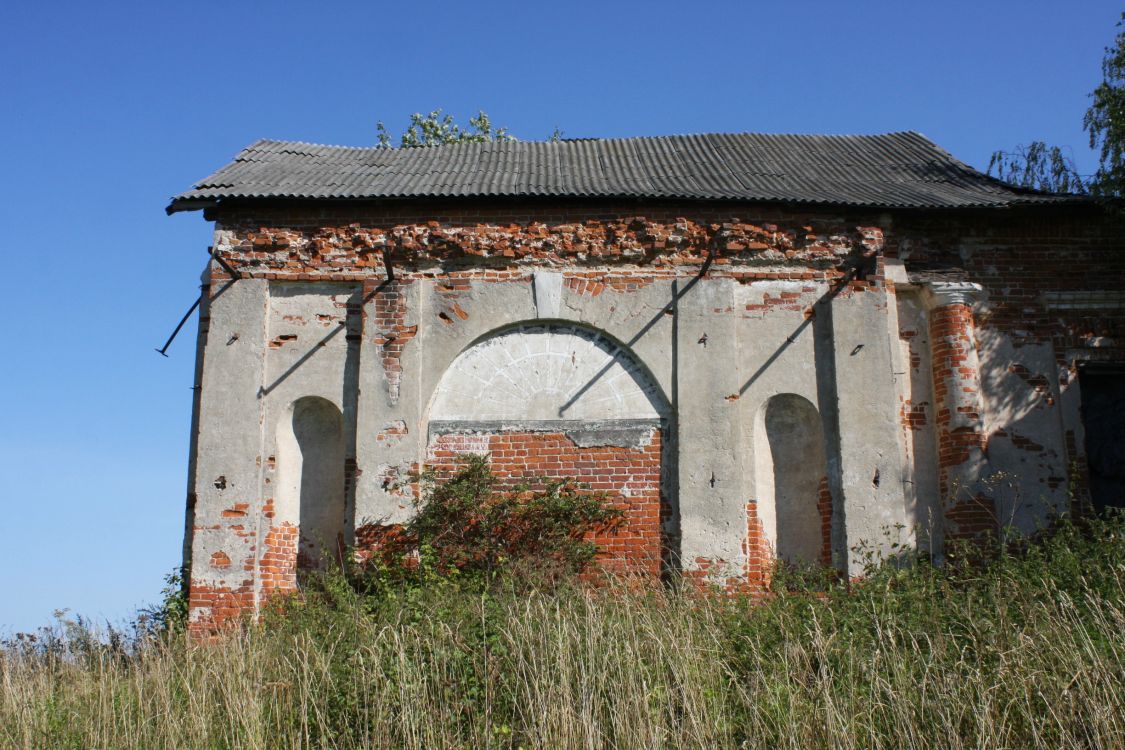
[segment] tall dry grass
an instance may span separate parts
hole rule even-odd
[[[373,598],[357,595],[339,580],[327,582],[322,593],[286,603],[285,614],[201,647],[182,638],[105,639],[72,622],[40,633],[38,642],[8,641],[0,656],[0,743],[11,748],[518,748],[766,747],[771,748],[1125,748],[1125,525],[1119,521],[1082,532],[1072,529],[1020,553],[981,566],[882,568],[850,591],[835,587],[819,594],[784,589],[765,603],[663,592],[569,590],[548,594],[509,591],[475,592],[445,584]]]

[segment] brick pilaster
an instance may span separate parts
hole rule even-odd
[[[986,439],[983,421],[980,364],[976,343],[972,304],[982,296],[981,285],[962,282],[935,282],[926,286],[930,312],[930,331],[939,460],[939,482],[946,539],[975,537],[997,531],[997,522],[992,500],[983,491],[980,482],[984,473]]]

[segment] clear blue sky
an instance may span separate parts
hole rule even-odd
[[[1037,139],[1070,146],[1081,172],[1096,167],[1080,123],[1124,3],[1107,0],[988,0],[935,2],[810,0],[721,2],[519,2],[444,3],[322,2],[12,2],[0,7],[0,242],[5,268],[0,315],[0,633],[45,624],[56,607],[118,622],[157,597],[163,575],[180,562],[195,329],[193,320],[164,359],[154,353],[196,294],[211,230],[198,213],[164,216],[167,198],[228,161],[243,145],[262,137],[351,145],[373,144],[377,119],[399,132],[410,112],[442,107],[463,119],[480,108],[522,139],[543,139],[559,126],[567,136],[625,136],[725,131],[867,133],[918,129],[968,163],[984,168],[992,151]]]

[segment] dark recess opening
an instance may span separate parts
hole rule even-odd
[[[1108,507],[1125,508],[1125,363],[1088,363],[1080,368],[1080,384],[1091,499],[1095,509],[1101,511]]]

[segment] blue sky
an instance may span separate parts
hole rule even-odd
[[[199,213],[164,216],[167,199],[228,161],[243,145],[263,137],[352,145],[373,144],[377,119],[398,133],[412,112],[442,107],[464,119],[481,108],[522,139],[543,139],[558,126],[569,138],[730,131],[848,133],[919,130],[963,160],[983,169],[992,151],[1039,139],[1070,147],[1081,172],[1097,166],[1080,123],[1124,3],[983,0],[934,3],[820,0],[718,2],[408,3],[358,2],[29,3],[12,1],[0,6],[0,243],[6,270],[0,302],[0,519],[0,633],[44,625],[57,607],[118,622],[158,596],[162,576],[180,562],[195,322],[183,331],[166,360],[154,353],[196,295],[211,233]]]

